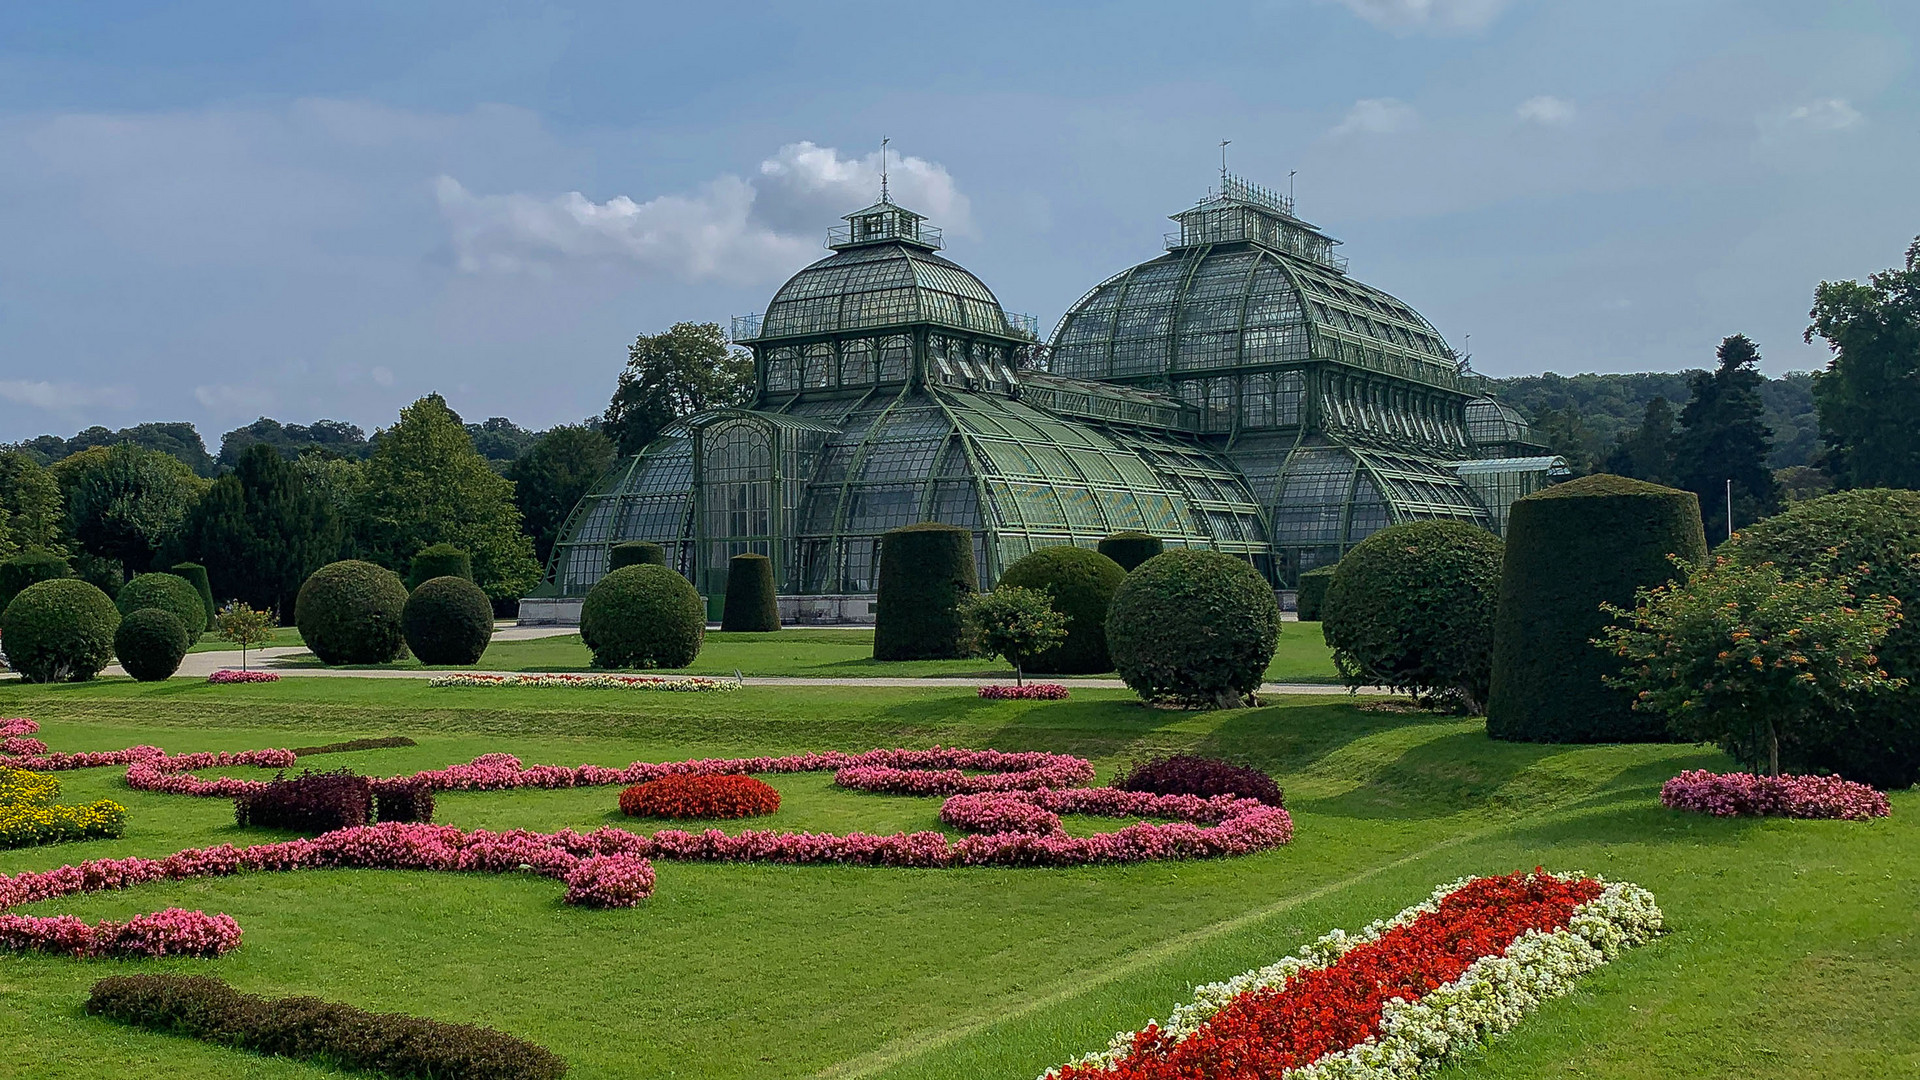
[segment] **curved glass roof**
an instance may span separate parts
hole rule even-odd
[[[1538,445],[1529,422],[1518,410],[1491,397],[1479,397],[1468,402],[1465,407],[1469,436],[1476,446],[1496,448],[1511,445]]]
[[[843,249],[799,271],[775,293],[758,327],[758,339],[821,334],[925,322],[1007,336],[1011,325],[997,299],[979,279],[950,260],[902,242]]]

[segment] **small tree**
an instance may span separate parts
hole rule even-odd
[[[216,625],[220,639],[240,645],[243,653],[243,671],[248,669],[247,656],[249,649],[269,643],[273,636],[274,621],[270,612],[254,609],[242,601],[232,601],[220,610],[216,617]]]
[[[971,633],[986,651],[1003,657],[1014,667],[1017,685],[1023,685],[1023,667],[1029,659],[1062,644],[1067,638],[1067,617],[1053,608],[1048,594],[1042,590],[1015,586],[1001,586],[987,593],[968,596],[961,600],[962,618]]]
[[[1675,564],[1686,580],[1639,591],[1632,611],[1608,604],[1603,609],[1624,623],[1607,628],[1595,643],[1627,661],[1624,672],[1605,681],[1635,693],[1634,709],[1664,714],[1676,735],[1717,743],[1754,770],[1779,775],[1782,734],[1801,744],[1816,738],[1825,718],[1849,711],[1860,696],[1903,684],[1881,668],[1877,648],[1901,618],[1899,600],[1874,594],[1857,600],[1846,577],[1811,576],[1789,581],[1772,562],[1743,567],[1724,558],[1699,569],[1676,557]]]

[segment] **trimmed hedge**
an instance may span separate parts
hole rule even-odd
[[[0,612],[22,590],[41,581],[73,577],[73,569],[66,558],[43,548],[31,548],[0,562]]]
[[[435,807],[435,798],[432,790],[426,783],[406,778],[370,781],[370,786],[375,802],[375,818],[381,823],[431,823]]]
[[[1619,673],[1621,661],[1591,644],[1609,620],[1599,608],[1603,601],[1631,608],[1636,590],[1673,580],[1672,554],[1694,563],[1705,561],[1707,548],[1695,494],[1609,474],[1596,474],[1557,485],[1515,501],[1509,521],[1494,636],[1491,689],[1487,709],[1489,736],[1516,741],[1596,743],[1668,740],[1662,717],[1632,710],[1626,692],[1604,686],[1602,677]]]
[[[964,655],[965,628],[960,611],[960,598],[978,590],[978,573],[974,557],[972,532],[964,528],[932,521],[893,529],[881,536],[873,658],[883,661],[958,658]]]
[[[1134,569],[1116,590],[1106,627],[1111,658],[1123,680],[1145,699],[1219,707],[1239,707],[1258,688],[1273,657],[1281,627],[1280,612],[1269,583],[1244,560],[1204,549],[1172,549]]]
[[[733,556],[729,561],[721,625],[721,630],[744,632],[770,632],[781,628],[771,561],[766,556],[750,553]]]
[[[114,652],[126,674],[140,681],[160,681],[172,677],[191,646],[187,629],[173,613],[156,607],[145,607],[123,616],[114,635]]]
[[[202,975],[142,974],[106,977],[94,983],[84,1011],[91,1015],[159,1032],[181,1035],[237,1049],[396,1077],[433,1078],[437,1080],[556,1080],[566,1072],[566,1063],[547,1049],[489,1028],[398,1014],[379,1014],[312,997],[268,998],[240,993],[218,977]]]
[[[1299,576],[1296,591],[1296,616],[1301,621],[1320,621],[1324,614],[1324,600],[1338,564],[1334,566],[1325,566],[1306,571]]]
[[[261,788],[247,792],[234,799],[236,822],[241,827],[255,826],[316,834],[367,825],[373,816],[373,794],[371,780],[345,770],[330,772],[303,771],[300,776],[291,778],[281,774]]]
[[[693,662],[704,642],[706,608],[700,596],[682,576],[660,565],[637,564],[614,571],[595,584],[583,602],[581,612],[581,637],[593,654],[592,665],[598,668],[684,668]]]
[[[1270,806],[1284,807],[1283,791],[1268,774],[1260,770],[1219,759],[1189,754],[1175,754],[1167,757],[1155,757],[1133,764],[1114,779],[1111,786],[1116,789],[1166,795],[1193,795],[1203,797],[1226,795],[1255,799]]]
[[[1862,697],[1850,715],[1827,717],[1814,739],[1789,738],[1782,743],[1783,764],[1790,762],[1796,771],[1831,772],[1885,789],[1902,789],[1920,780],[1920,491],[1859,488],[1792,504],[1783,512],[1739,531],[1719,552],[1746,566],[1771,561],[1790,577],[1819,572],[1830,562],[1832,571],[1853,577],[1856,595],[1887,594],[1900,599],[1906,619],[1888,635],[1879,650],[1881,666],[1892,676],[1909,680],[1905,687]]]
[[[170,567],[167,572],[185,579],[201,597],[206,616],[206,629],[213,629],[218,608],[214,601],[208,572],[205,566],[192,562],[182,562]]]
[[[655,565],[664,566],[666,562],[664,548],[659,544],[646,541],[627,541],[613,545],[609,551],[609,573],[633,565]]]
[[[1492,642],[1502,564],[1502,541],[1483,528],[1455,521],[1413,521],[1379,529],[1350,550],[1336,566],[1325,596],[1322,631],[1337,667],[1349,687],[1377,685],[1406,691],[1441,706],[1475,715],[1485,706],[1490,683]]]
[[[187,631],[190,645],[197,642],[208,626],[202,599],[191,583],[181,576],[164,572],[140,574],[124,585],[115,598],[115,605],[123,617],[144,608],[156,608],[170,612],[180,621]]]
[[[402,628],[408,646],[420,663],[432,665],[471,665],[477,663],[489,644],[494,628],[492,605],[484,591],[466,577],[449,575],[430,578],[415,588],[402,609]]]
[[[469,553],[448,543],[437,543],[423,548],[414,555],[410,561],[406,586],[412,591],[431,579],[450,576],[473,581],[472,559]]]
[[[301,587],[295,603],[295,622],[306,645],[322,663],[330,665],[384,663],[398,658],[404,649],[403,613],[409,594],[395,573],[366,561],[344,560],[323,567],[313,573]]]
[[[1153,535],[1136,531],[1122,531],[1103,538],[1097,545],[1098,553],[1106,556],[1121,566],[1124,571],[1129,572],[1165,550],[1163,542]]]
[[[73,577],[40,581],[22,590],[0,614],[0,646],[4,646],[9,664],[27,682],[89,681],[112,660],[114,636],[121,618],[111,599],[99,588]]]
[[[1117,561],[1096,551],[1072,546],[1058,546],[1038,549],[1009,566],[1000,577],[998,585],[1035,589],[1049,595],[1052,607],[1067,618],[1067,637],[1062,644],[1028,659],[1022,669],[1032,674],[1087,674],[1113,671],[1106,638],[1106,621],[1115,591],[1129,573]]]
[[[292,748],[291,752],[297,757],[375,749],[410,747],[417,745],[416,741],[406,736],[391,736],[387,737],[361,738],[313,746],[299,747]]]

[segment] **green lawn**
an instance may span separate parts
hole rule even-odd
[[[554,764],[931,744],[1057,749],[1093,757],[1103,776],[1138,754],[1182,748],[1251,760],[1280,777],[1299,830],[1289,848],[1244,859],[1083,869],[926,871],[658,863],[658,892],[638,910],[598,912],[564,907],[557,882],[531,878],[343,870],[194,881],[29,905],[25,912],[107,918],[176,905],[231,912],[246,930],[244,947],[221,960],[120,962],[0,956],[0,1076],[273,1078],[337,1074],[94,1021],[78,1009],[92,980],[113,971],[215,972],[249,993],[313,994],[362,1006],[489,1024],[556,1049],[579,1077],[863,1077],[1021,1080],[1167,1010],[1195,984],[1265,964],[1332,927],[1354,928],[1398,910],[1454,876],[1542,866],[1634,879],[1657,893],[1672,932],[1590,978],[1449,1076],[1467,1080],[1564,1077],[1889,1078],[1920,1074],[1920,793],[1894,794],[1895,817],[1872,823],[1713,820],[1661,810],[1657,786],[1681,768],[1729,764],[1697,746],[1521,746],[1488,741],[1477,722],[1366,711],[1344,697],[1292,699],[1261,710],[1203,713],[1149,710],[1118,691],[1079,690],[1064,703],[981,703],[966,689],[750,688],[724,696],[544,690],[437,690],[406,680],[290,679],[266,686],[211,687],[193,681],[0,687],[0,715],[34,715],[56,749],[106,749],[147,741],[176,751],[307,744],[358,736],[411,734],[420,746],[309,759],[307,765],[387,772],[450,763],[495,749]],[[67,799],[114,796],[132,811],[125,840],[0,852],[0,873],[49,868],[85,857],[162,854],[189,845],[266,840],[271,833],[236,829],[226,802],[128,792],[116,768],[62,774]],[[851,794],[806,775],[768,778],[785,794],[780,828],[936,828],[937,800]],[[442,796],[439,820],[463,826],[553,828],[618,822],[613,788]]]

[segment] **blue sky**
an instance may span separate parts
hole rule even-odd
[[[209,439],[258,415],[382,426],[417,395],[439,389],[469,420],[500,414],[537,428],[599,411],[635,333],[758,311],[785,275],[817,256],[826,227],[872,197],[881,135],[894,138],[896,195],[946,227],[949,254],[1046,327],[1100,279],[1159,253],[1167,216],[1205,194],[1227,138],[1234,172],[1278,188],[1295,169],[1300,213],[1343,240],[1353,275],[1408,300],[1487,373],[1677,370],[1706,364],[1722,335],[1754,336],[1772,373],[1819,365],[1825,352],[1800,342],[1813,285],[1893,266],[1920,228],[1920,85],[1913,71],[1920,5],[1905,3],[1382,0],[1069,4],[528,4],[465,2],[0,4],[0,440],[145,420],[192,419]]]

